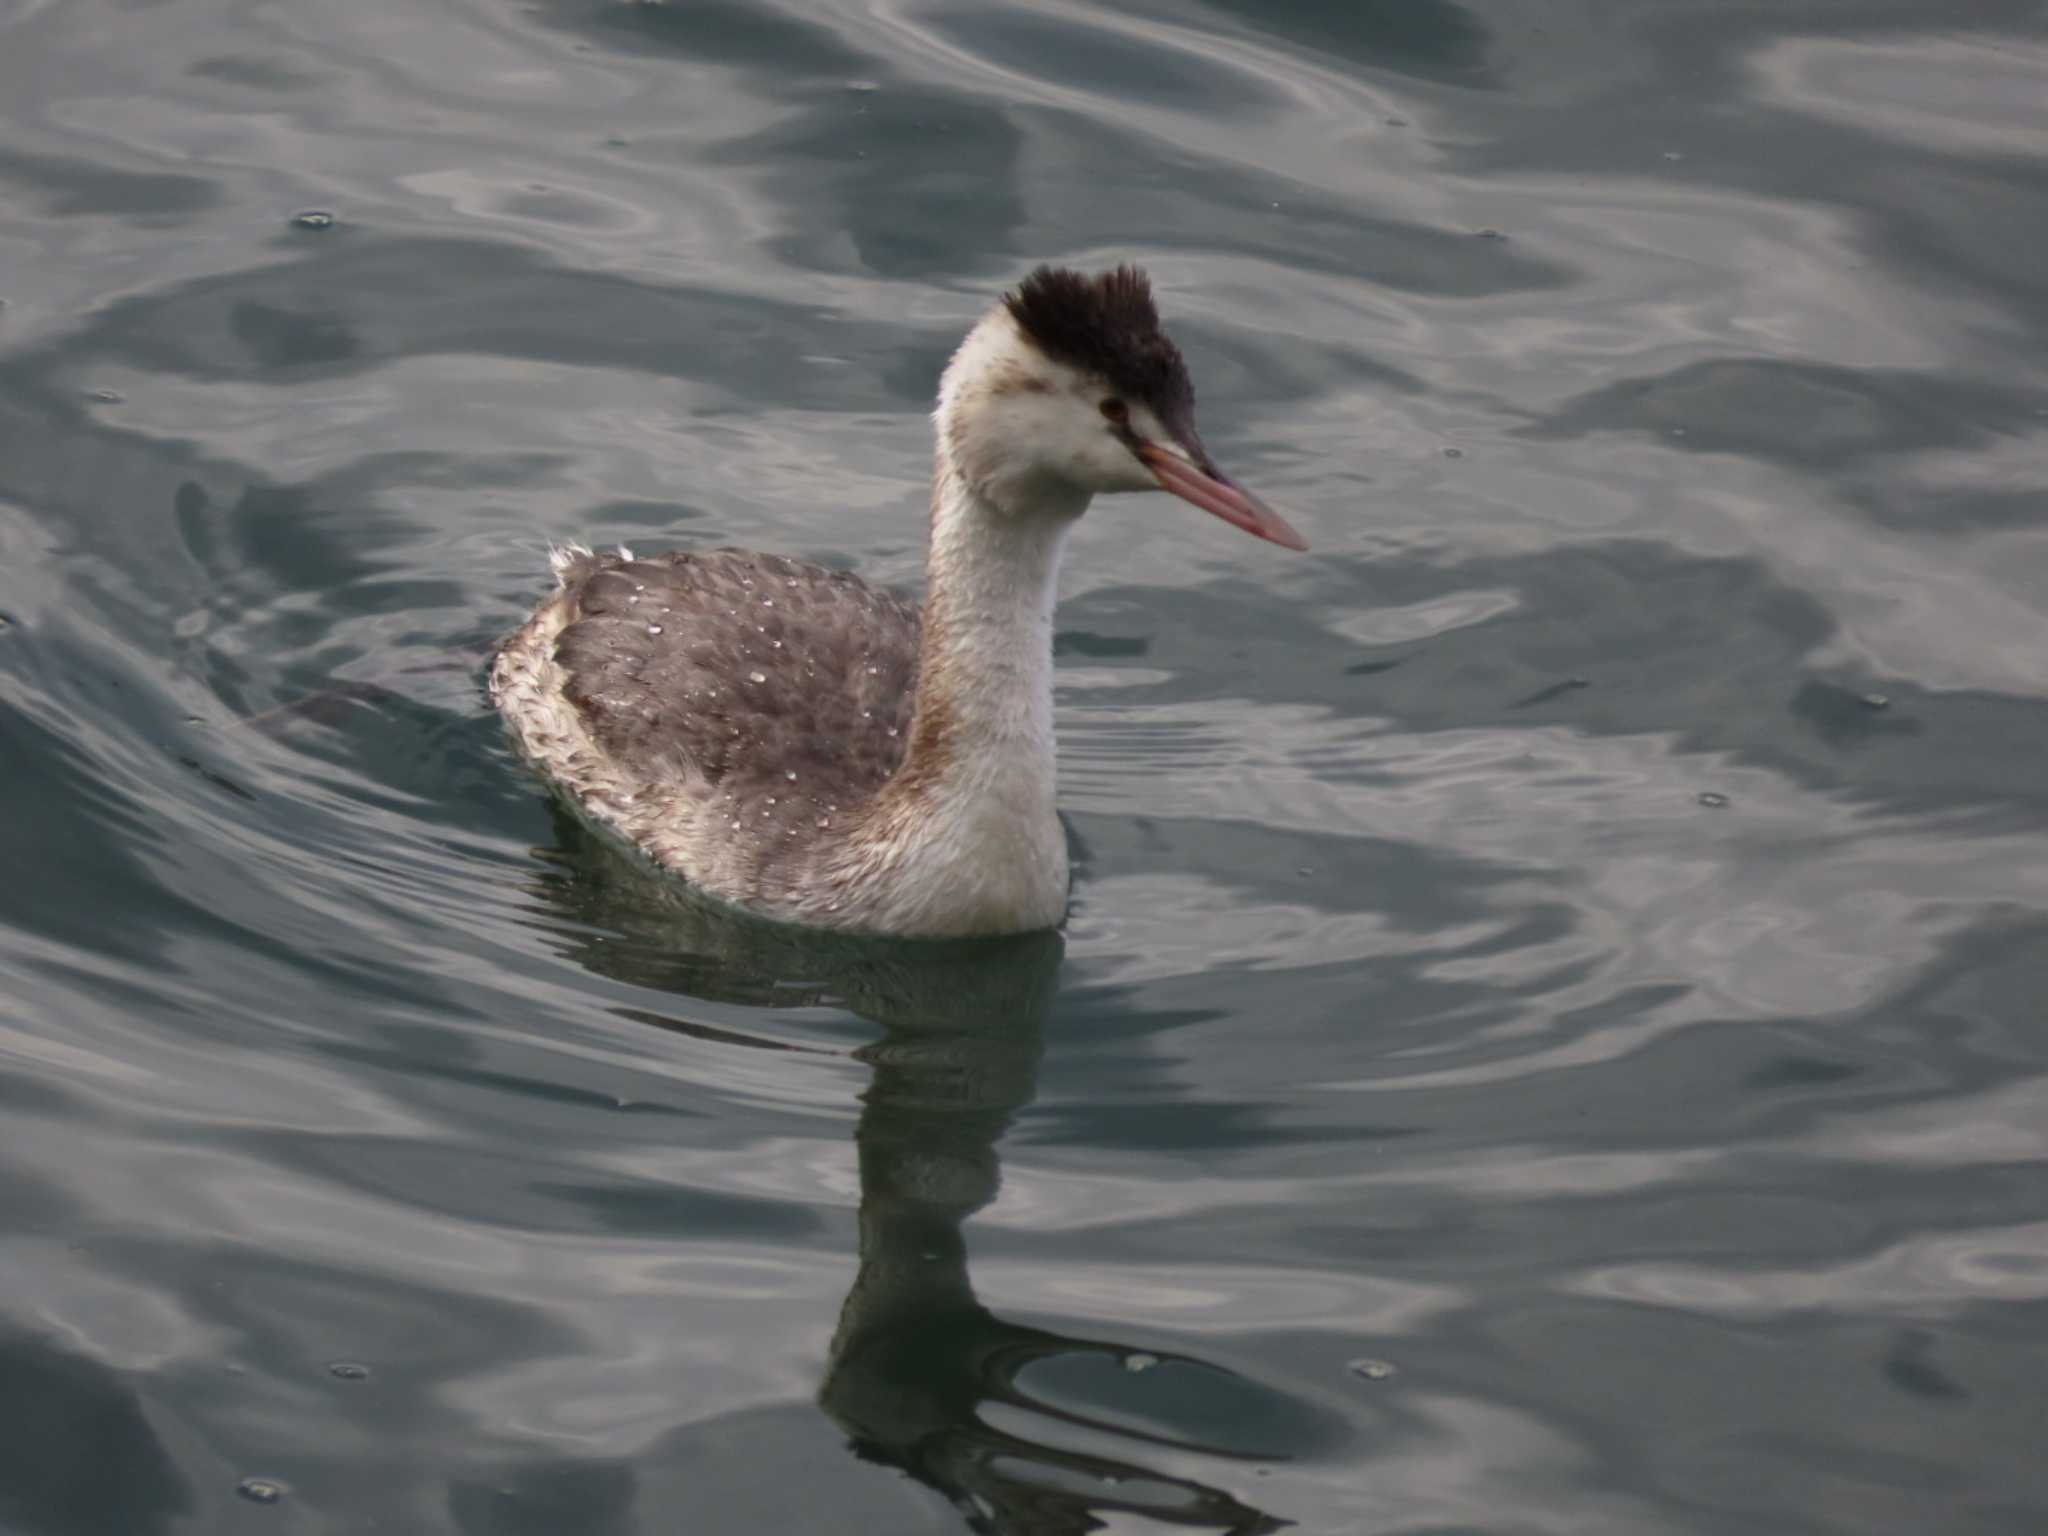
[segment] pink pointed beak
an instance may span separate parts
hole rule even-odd
[[[1136,455],[1152,472],[1160,487],[1204,510],[1256,536],[1292,550],[1307,551],[1306,540],[1274,510],[1207,462],[1204,454],[1198,462],[1152,442],[1142,441],[1135,446]]]

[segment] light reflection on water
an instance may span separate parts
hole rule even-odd
[[[637,1531],[1107,1529],[2024,1532],[2048,1519],[2037,1440],[2042,1283],[2048,580],[2041,540],[2045,42],[2033,7],[1902,4],[1584,13],[1483,4],[783,5],[565,0],[335,6],[0,4],[0,868],[0,1062],[9,1272],[0,1361],[17,1412],[0,1438],[0,1523],[13,1530]],[[481,658],[535,597],[548,539],[759,543],[914,581],[935,372],[971,315],[1033,260],[1146,261],[1198,376],[1211,446],[1305,529],[1318,553],[1287,562],[1148,503],[1102,503],[1078,531],[1060,622],[1063,794],[1081,883],[1067,937],[961,957],[795,946],[680,906],[553,816],[481,705]]]

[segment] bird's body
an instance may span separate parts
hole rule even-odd
[[[734,550],[605,557],[576,548],[556,555],[557,589],[497,653],[489,686],[519,748],[575,806],[705,893],[771,917],[827,928],[916,936],[1017,932],[1056,926],[1065,912],[1069,869],[1054,799],[1051,623],[1062,543],[1096,490],[1166,488],[1266,538],[1302,547],[1285,523],[1214,470],[1194,438],[1186,373],[1158,325],[1142,276],[1125,269],[1093,279],[1042,270],[971,332],[942,381],[925,604],[922,608],[849,575],[772,555]]]

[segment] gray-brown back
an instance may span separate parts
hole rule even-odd
[[[771,796],[777,806],[850,807],[875,793],[899,767],[908,744],[918,660],[919,613],[915,604],[845,573],[750,550],[669,553],[642,559],[589,555],[564,575],[565,622],[554,649],[565,691],[591,738],[625,776],[649,785],[687,780],[702,796],[730,804],[736,817],[787,823],[784,815],[761,816]]]

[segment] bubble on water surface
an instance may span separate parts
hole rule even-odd
[[[1697,803],[1703,807],[1712,808],[1725,808],[1731,803],[1726,795],[1713,791],[1703,791],[1698,794]]]
[[[1351,1362],[1349,1368],[1353,1374],[1363,1379],[1376,1381],[1388,1379],[1396,1374],[1396,1367],[1386,1360],[1369,1357],[1364,1357]]]
[[[274,1504],[282,1499],[286,1491],[284,1484],[275,1480],[250,1476],[239,1483],[236,1490],[241,1497],[260,1504]]]
[[[305,210],[293,215],[291,222],[294,226],[301,229],[315,231],[322,231],[332,228],[336,222],[336,217],[330,212],[322,210]]]

